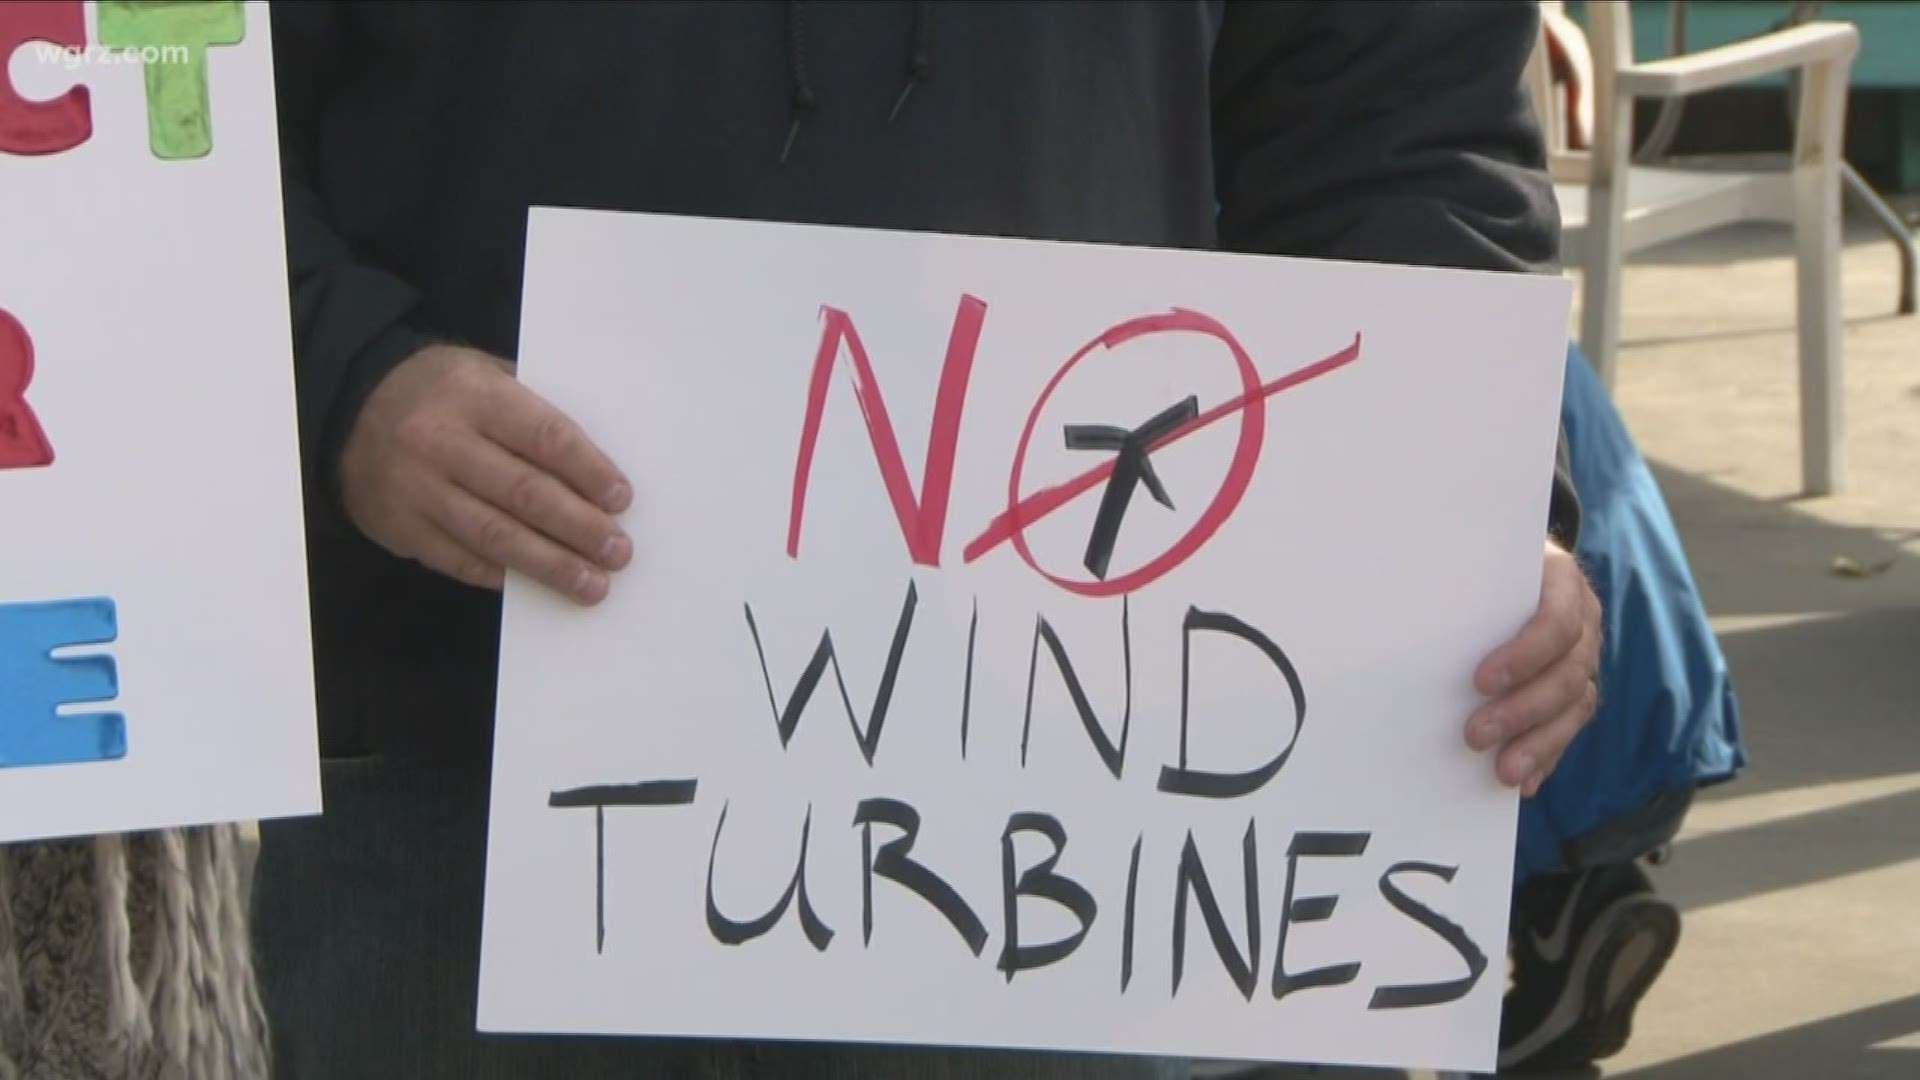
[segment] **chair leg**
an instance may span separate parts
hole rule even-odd
[[[1617,370],[1625,248],[1625,224],[1628,171],[1625,144],[1631,137],[1631,101],[1617,100],[1612,103],[1613,115],[1596,117],[1606,139],[1609,160],[1603,163],[1596,159],[1589,183],[1582,287],[1583,291],[1580,347],[1610,393],[1613,389]],[[1597,110],[1607,110],[1608,102],[1597,103]]]
[[[1902,315],[1914,314],[1916,310],[1916,274],[1920,269],[1920,253],[1915,250],[1920,244],[1898,215],[1860,175],[1855,168],[1843,160],[1841,164],[1841,177],[1847,193],[1864,209],[1895,244],[1900,263],[1900,273],[1897,312]]]
[[[1613,391],[1617,369],[1622,284],[1623,278],[1618,233],[1603,227],[1599,215],[1610,210],[1605,200],[1590,197],[1599,193],[1597,188],[1590,193],[1589,212],[1597,215],[1590,221],[1582,283],[1581,349],[1608,391]]]
[[[1847,64],[1817,64],[1804,80],[1800,102],[1793,180],[1794,213],[1797,256],[1798,339],[1803,489],[1808,496],[1835,494],[1843,486],[1844,398],[1844,368],[1840,274],[1842,196],[1839,143],[1844,130]]]

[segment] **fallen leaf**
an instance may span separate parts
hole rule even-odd
[[[1831,566],[1831,572],[1836,576],[1852,578],[1866,578],[1882,574],[1893,566],[1894,560],[1889,558],[1870,564],[1864,564],[1847,556],[1836,556]]]

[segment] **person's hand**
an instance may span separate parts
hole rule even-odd
[[[631,487],[620,471],[569,418],[518,382],[507,362],[474,349],[436,344],[401,362],[370,394],[345,443],[340,464],[341,493],[347,515],[367,537],[392,552],[475,587],[501,589],[506,569],[516,570],[581,603],[597,604],[610,590],[610,572],[626,567],[633,545],[614,518],[631,504]]]
[[[1491,699],[1475,712],[1467,724],[1467,744],[1479,752],[1499,748],[1495,766],[1500,781],[1531,798],[1556,766],[1565,749],[1595,713],[1601,636],[1601,606],[1576,558],[1551,542],[1547,543],[1539,608],[1518,635],[1485,658],[1474,676],[1477,689]]]

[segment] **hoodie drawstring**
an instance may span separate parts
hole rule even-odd
[[[929,18],[930,0],[916,0],[914,5],[913,20],[907,77],[907,81],[889,116],[889,123],[896,118],[915,87],[925,81],[930,70],[930,22]]]
[[[786,162],[804,123],[818,112],[819,103],[809,75],[806,24],[806,0],[789,0],[787,7],[787,46],[791,84],[790,105],[791,123],[780,157],[781,164]],[[931,66],[931,0],[914,0],[905,84],[889,115],[889,123],[898,117],[914,88],[928,80]]]
[[[792,84],[791,101],[791,124],[780,158],[781,163],[785,163],[805,119],[817,111],[817,100],[808,75],[805,26],[806,12],[805,0],[790,0],[787,7],[788,15],[787,36],[789,65]]]

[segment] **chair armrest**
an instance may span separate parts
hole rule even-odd
[[[1677,97],[1732,85],[1755,78],[1835,60],[1851,61],[1859,51],[1860,35],[1854,24],[1841,22],[1817,22],[1766,34],[1749,40],[1672,58],[1635,64],[1617,73],[1618,92],[1631,97]]]

